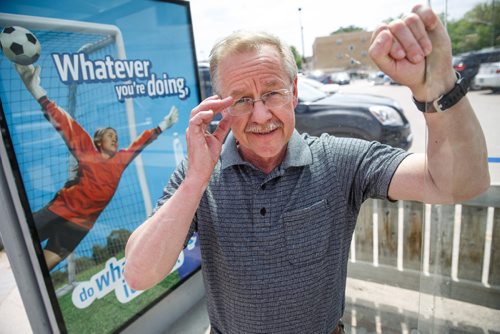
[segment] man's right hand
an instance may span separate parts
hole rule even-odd
[[[14,64],[15,68],[27,89],[34,98],[38,101],[42,97],[47,95],[47,92],[41,87],[40,82],[40,73],[41,69],[39,65],[35,67],[32,65],[24,65]]]
[[[233,102],[233,98],[229,97],[222,99],[217,96],[211,96],[200,103],[197,107],[192,110],[186,135],[188,160],[188,169],[186,178],[192,177],[204,187],[206,187],[219,157],[221,152],[223,142],[230,128],[231,116],[225,113],[224,110],[231,106]],[[213,134],[207,131],[209,124],[217,113],[222,113],[222,118]]]
[[[124,276],[130,287],[136,290],[142,290],[150,288],[159,282],[171,272],[182,249],[192,221],[219,157],[224,139],[230,129],[231,117],[223,111],[234,103],[231,97],[221,99],[217,96],[213,96],[206,99],[192,110],[186,135],[188,160],[188,167],[187,174],[173,195],[151,216],[133,232],[128,241],[125,249],[126,263],[124,269]],[[217,128],[212,134],[208,133],[207,129],[212,119],[218,113],[222,113],[223,117]]]

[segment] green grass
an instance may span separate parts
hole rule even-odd
[[[97,299],[88,307],[83,309],[79,309],[74,306],[71,298],[72,292],[58,298],[59,304],[68,333],[76,333],[80,334],[89,333],[110,333],[114,331],[127,321],[132,318],[169,290],[180,281],[177,271],[167,277],[156,286],[144,292],[129,302],[125,304],[120,303],[116,298],[114,290],[101,299]],[[104,269],[102,264],[77,275],[77,282],[88,281],[95,273]]]

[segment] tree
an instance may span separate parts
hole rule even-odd
[[[465,13],[463,18],[448,22],[448,30],[452,44],[454,54],[481,49],[487,47],[494,47],[500,45],[500,6],[493,1],[489,3],[482,3],[478,4],[471,10]]]
[[[105,247],[98,244],[92,246],[92,258],[96,264],[103,263],[111,257],[116,255],[121,252],[123,252],[126,244],[131,232],[126,229],[117,229],[119,230],[114,230],[108,235]]]
[[[341,27],[335,31],[329,34],[332,35],[338,34],[340,33],[344,33],[361,31],[365,31],[366,30],[358,26],[350,25],[346,27]]]
[[[303,61],[302,57],[294,46],[291,46],[291,50],[294,56],[296,64],[297,64],[297,67],[300,71],[302,68]]]
[[[111,256],[108,252],[106,247],[97,244],[92,246],[92,259],[94,260],[95,264],[99,264],[104,262]]]
[[[120,229],[116,230],[113,230],[107,238],[107,243],[106,247],[109,254],[113,256],[125,250],[124,249],[129,237],[130,237],[131,233],[129,230],[125,229]]]

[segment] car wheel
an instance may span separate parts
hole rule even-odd
[[[472,82],[470,85],[469,90],[474,91],[481,90],[481,86],[480,86],[476,84],[474,83],[476,82]]]

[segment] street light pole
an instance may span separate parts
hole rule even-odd
[[[496,28],[495,24],[496,20],[495,13],[496,13],[495,8],[495,0],[492,0],[492,10],[491,29],[492,29],[491,36],[491,41],[492,47],[495,47],[496,43],[496,38],[495,40],[496,34]]]
[[[448,0],[446,0],[445,3],[445,19],[444,26],[447,31],[448,19]]]
[[[302,9],[301,7],[298,8],[299,14],[299,20],[301,32],[301,36],[302,50],[302,58],[304,62],[305,60],[305,56],[304,39],[304,35],[302,21],[301,15]]]

